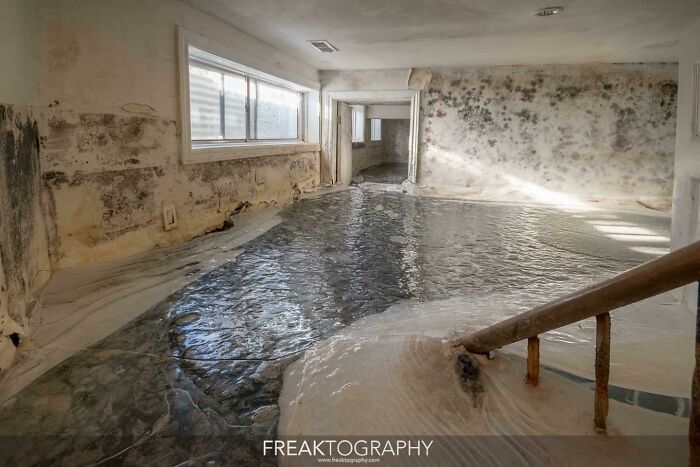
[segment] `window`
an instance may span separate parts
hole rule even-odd
[[[365,122],[364,113],[364,106],[360,105],[351,105],[352,111],[352,142],[364,142],[365,139],[364,134],[365,127],[364,122]]]
[[[275,140],[301,140],[301,130],[303,93],[225,68],[216,63],[207,63],[194,48],[190,48],[190,114],[191,138],[194,146],[198,143],[266,141]]]
[[[372,141],[381,141],[381,119],[370,119],[371,124],[370,139]]]
[[[319,151],[320,138],[320,84],[263,57],[251,56],[237,48],[214,41],[203,35],[178,27],[178,52],[181,146],[181,159],[184,164]]]

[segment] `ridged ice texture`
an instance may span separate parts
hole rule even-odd
[[[283,212],[284,222],[247,244],[239,257],[191,284],[100,343],[78,353],[31,384],[0,410],[0,435],[44,435],[48,437],[4,439],[0,456],[13,465],[53,465],[58,458],[66,465],[87,464],[107,459],[117,463],[173,465],[190,459],[205,460],[223,459],[234,465],[275,462],[260,456],[261,440],[275,432],[279,410],[277,406],[284,368],[309,346],[363,316],[378,313],[400,300],[428,301],[456,296],[476,296],[518,292],[513,313],[647,261],[667,245],[668,218],[597,211],[569,213],[551,208],[448,201],[353,189],[299,202]],[[637,232],[621,240],[618,232]]]

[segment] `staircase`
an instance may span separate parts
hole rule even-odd
[[[619,308],[700,280],[700,240],[611,278],[540,306],[460,338],[458,343],[471,353],[486,354],[496,349],[521,340],[528,340],[526,384],[537,386],[539,381],[539,334],[592,317],[596,317],[596,346],[595,369],[596,384],[594,402],[594,427],[597,433],[605,434],[608,409],[608,385],[610,362],[610,338],[611,322],[609,312]],[[700,343],[696,329],[696,364],[693,376],[689,437],[690,455],[690,465],[700,465]],[[700,330],[700,315],[697,319],[697,329]]]

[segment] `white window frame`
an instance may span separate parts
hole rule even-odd
[[[247,56],[229,47],[183,28],[178,28],[178,46],[180,111],[181,161],[185,164],[307,152],[319,151],[320,121],[320,84],[279,68],[279,67],[256,58]],[[203,51],[208,58],[206,65],[227,73],[242,75],[299,92],[303,96],[298,119],[299,129],[299,138],[291,140],[252,140],[248,130],[246,140],[217,140],[193,141],[191,136],[190,105],[190,46]],[[193,65],[201,66],[201,61],[197,60]],[[245,117],[248,121],[248,111]]]
[[[376,142],[382,140],[381,130],[382,126],[382,119],[376,118],[371,118],[370,121],[370,141]],[[375,134],[375,122],[379,123],[378,124],[377,133],[379,134]]]
[[[361,143],[365,142],[365,107],[362,105],[351,105],[352,113],[352,129],[351,127],[352,135],[352,143]]]
[[[229,144],[265,142],[271,143],[276,142],[303,142],[304,118],[304,103],[305,95],[300,91],[281,85],[263,80],[247,74],[245,74],[195,58],[190,57],[190,65],[226,75],[239,77],[244,79],[246,83],[245,116],[246,136],[242,139],[226,139],[192,140],[192,148],[211,146],[211,145],[218,146]],[[252,137],[251,106],[251,89],[257,82],[261,82],[287,90],[295,92],[300,96],[300,102],[297,112],[297,136],[294,138],[261,139]],[[220,114],[222,128],[225,124],[225,108],[222,102],[220,109]]]

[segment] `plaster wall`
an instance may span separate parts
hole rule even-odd
[[[0,74],[0,103],[10,103],[14,105],[27,106],[33,104],[37,96],[38,86],[37,37],[38,33],[37,10],[34,6],[36,0],[0,0],[0,62],[2,70]]]
[[[176,30],[179,25],[223,44],[300,80],[318,81],[318,71],[208,15],[173,0],[109,0],[97,2],[85,0],[0,0],[0,62],[7,65],[0,74],[0,372],[16,359],[18,338],[21,346],[32,339],[32,309],[52,270],[120,257],[189,239],[224,225],[232,213],[250,207],[284,204],[319,184],[319,153],[313,151],[182,166],[179,155],[177,44]],[[178,213],[178,227],[166,233],[162,227],[162,207],[173,203]]]
[[[497,67],[436,71],[422,101],[418,183],[422,184],[458,186],[487,197],[521,192],[547,194],[554,198],[561,194],[582,198],[638,200],[666,208],[672,192],[677,83],[677,68],[675,64],[612,65],[591,65],[530,67]]]
[[[367,105],[367,118],[390,119],[410,119],[410,104],[381,104],[377,105]]]
[[[694,67],[700,63],[700,20],[686,30],[681,40],[681,56],[679,62],[679,76],[677,130],[676,134],[672,228],[672,248],[676,249],[700,238],[699,216],[700,212],[700,137],[693,135],[692,125],[693,121],[693,105],[700,96],[693,96],[694,88]],[[684,288],[683,295],[688,306],[695,312],[697,301],[697,284]]]
[[[28,107],[0,105],[0,373],[14,362],[18,347],[28,334],[29,318],[39,292],[50,276],[50,267],[47,246],[46,228],[40,202],[39,136],[36,117]]]
[[[83,0],[41,1],[39,54],[40,58],[38,104],[40,110],[41,162],[43,201],[47,215],[49,245],[53,266],[60,268],[119,257],[192,238],[222,225],[232,213],[246,206],[283,204],[319,184],[319,152],[294,153],[229,161],[182,165],[179,155],[177,43],[176,34],[178,25],[200,34],[301,79],[318,81],[317,70],[276,50],[214,18],[174,0],[120,1],[94,2]],[[162,206],[174,204],[178,215],[178,228],[165,232],[162,226]]]
[[[0,63],[7,65],[0,73],[0,372],[4,371],[16,358],[18,346],[22,346],[28,333],[28,323],[37,295],[49,277],[50,269],[47,247],[46,229],[40,203],[39,141],[37,115],[30,106],[36,97],[37,84],[36,73],[37,64],[35,42],[37,27],[35,9],[31,1],[0,0]]]
[[[386,119],[382,121],[382,130],[383,158],[385,162],[408,163],[409,153],[409,145],[410,123],[410,119]]]
[[[382,141],[371,141],[371,122],[369,118],[365,118],[364,123],[365,129],[363,142],[356,142],[352,144],[352,175],[357,176],[358,172],[366,168],[382,163],[384,159],[384,149]]]

